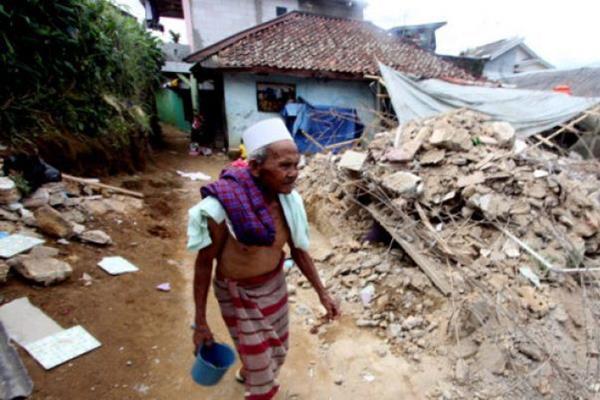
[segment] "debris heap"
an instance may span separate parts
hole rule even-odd
[[[70,277],[73,271],[71,265],[62,259],[59,248],[39,245],[45,241],[54,241],[62,245],[67,245],[71,239],[97,246],[107,246],[113,243],[111,237],[103,231],[89,227],[98,224],[97,218],[109,212],[128,213],[143,208],[143,200],[123,195],[111,194],[99,184],[90,185],[78,182],[57,182],[44,184],[29,196],[23,198],[9,177],[0,177],[0,247],[4,247],[0,254],[0,283],[5,282],[11,270],[38,284],[48,285],[62,281]]]
[[[562,157],[517,139],[511,124],[489,120],[487,116],[463,109],[432,118],[411,122],[394,131],[378,134],[364,151],[349,151],[341,156],[317,155],[304,171],[300,186],[309,214],[320,228],[329,226],[336,236],[333,255],[323,261],[327,284],[348,302],[357,304],[357,325],[375,328],[377,333],[418,362],[421,353],[449,357],[455,364],[456,393],[467,397],[532,398],[543,396],[554,398],[588,398],[600,389],[596,377],[600,341],[597,274],[600,239],[600,169],[597,162]],[[359,243],[371,226],[370,239],[386,237],[386,244]]]

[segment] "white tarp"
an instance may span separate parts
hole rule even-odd
[[[524,138],[554,127],[571,119],[586,110],[600,103],[600,98],[591,98],[575,97],[560,93],[517,89],[495,88],[459,85],[433,79],[416,82],[399,72],[379,62],[380,70],[393,106],[400,122],[404,123],[414,119],[428,117],[460,108],[468,108],[490,115],[494,120],[510,122],[516,130],[519,137]]]

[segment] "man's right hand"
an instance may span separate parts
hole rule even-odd
[[[208,325],[204,324],[202,325],[196,325],[194,328],[193,340],[194,346],[194,354],[196,355],[200,349],[203,345],[210,346],[214,343],[213,335]]]

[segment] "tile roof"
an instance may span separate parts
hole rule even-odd
[[[568,85],[574,96],[591,97],[600,97],[600,67],[586,67],[582,68],[566,70],[552,70],[532,72],[518,74],[508,77],[502,79],[503,82],[516,85],[519,88],[538,90],[550,90],[559,85]]]
[[[185,60],[189,62],[200,62],[202,66],[210,68],[284,70],[290,73],[297,71],[321,73],[334,73],[361,77],[365,74],[378,74],[377,60],[403,72],[425,78],[452,78],[466,80],[476,80],[469,73],[436,55],[423,50],[408,42],[390,35],[384,30],[368,22],[362,21],[321,16],[302,12],[294,11],[273,20],[241,32],[191,55]]]
[[[515,37],[511,38],[508,38],[485,44],[474,48],[468,49],[462,52],[461,55],[465,56],[483,58],[495,59],[495,58],[516,46],[517,46],[523,43],[524,39],[520,37]]]

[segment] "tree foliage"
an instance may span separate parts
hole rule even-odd
[[[162,57],[159,44],[136,20],[126,15],[106,0],[3,0],[0,4],[0,132],[0,140],[15,143],[21,140],[30,141],[49,130],[68,132],[75,135],[93,138],[108,138],[116,144],[128,142],[128,135],[132,130],[148,129],[148,116],[152,110],[153,93],[157,86]]]

